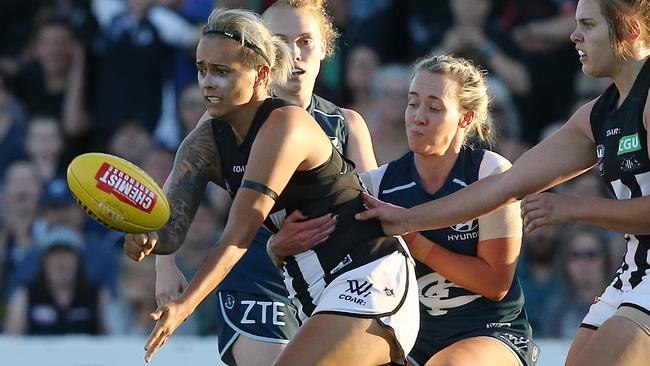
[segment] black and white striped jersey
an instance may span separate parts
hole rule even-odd
[[[333,146],[331,158],[321,166],[311,170],[294,172],[285,189],[279,196],[269,216],[264,223],[265,227],[272,232],[277,232],[286,214],[298,209],[307,217],[314,218],[330,213],[338,216],[336,228],[327,241],[304,253],[285,258],[285,284],[291,296],[299,302],[297,306],[301,317],[310,316],[316,305],[318,296],[327,284],[339,275],[401,249],[401,245],[395,237],[385,237],[378,220],[358,221],[354,219],[354,214],[365,210],[360,193],[364,190],[358,177],[353,171],[354,165],[346,159]],[[272,111],[291,104],[281,99],[269,98],[258,109],[247,135],[241,144],[237,144],[231,128],[227,123],[212,119],[212,125],[220,155],[224,186],[233,197],[239,189],[255,136]]]
[[[320,167],[307,171],[298,171],[294,173],[284,191],[278,198],[269,216],[264,222],[265,228],[274,233],[278,231],[287,213],[299,208],[307,217],[315,217],[333,212],[333,207],[347,202],[358,195],[363,189],[357,176],[353,174],[354,164],[342,156],[337,150],[333,149],[331,159]],[[288,101],[277,98],[267,98],[259,108],[254,117],[247,135],[242,142],[238,144],[230,125],[216,119],[212,119],[212,125],[219,152],[224,187],[233,198],[240,186],[244,175],[252,146],[259,130],[273,110],[291,105]]]
[[[648,156],[647,133],[643,123],[643,115],[650,85],[650,62],[646,62],[635,81],[629,95],[617,109],[619,93],[614,83],[602,94],[593,106],[590,119],[591,127],[595,142],[599,170],[610,191],[618,199],[627,199],[650,195],[650,161]],[[650,235],[634,235],[626,234],[627,246],[622,265],[611,285],[619,290],[630,290],[638,285],[650,271],[649,249],[650,245]]]
[[[260,229],[245,255],[230,272],[219,286],[219,290],[229,290],[253,294],[272,294],[278,296],[288,296],[283,280],[283,276],[277,271],[267,254],[266,243],[270,234],[266,229]],[[346,119],[340,108],[334,104],[314,94],[307,110],[318,123],[340,153],[345,155],[347,146],[348,132]],[[243,175],[245,164],[237,164],[237,169],[243,171],[234,175]],[[237,180],[236,176],[231,178]]]

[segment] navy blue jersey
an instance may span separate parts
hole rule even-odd
[[[650,160],[648,156],[647,133],[643,121],[643,115],[650,85],[650,62],[646,62],[635,81],[628,96],[617,109],[620,94],[613,83],[594,104],[590,117],[591,129],[595,140],[598,165],[602,177],[611,193],[618,199],[627,199],[646,196],[650,193]],[[650,270],[648,255],[650,247],[650,235],[626,235],[627,245],[624,261],[612,283],[613,287],[623,290],[629,290],[635,287],[646,277]]]
[[[318,123],[329,138],[338,151],[345,155],[347,152],[347,147],[348,133],[346,120],[341,108],[327,100],[316,95],[312,94],[311,102],[307,109],[307,110]]]
[[[485,335],[492,334],[497,327],[509,334],[514,334],[525,342],[530,338],[531,333],[523,307],[524,297],[519,281],[515,278],[505,298],[498,302],[493,301],[453,283],[423,263],[416,261],[416,273],[418,281],[421,316],[421,326],[416,345],[411,355],[417,361],[423,364],[436,352],[460,339],[485,331]],[[478,180],[494,173],[508,168],[509,161],[490,151],[465,147],[460,152],[457,160],[445,182],[435,193],[429,193],[424,189],[415,165],[413,152],[409,152],[401,158],[362,175],[372,194],[384,201],[408,208],[449,195]],[[420,232],[425,237],[449,250],[463,255],[476,256],[481,230],[478,218],[467,222],[439,229]]]

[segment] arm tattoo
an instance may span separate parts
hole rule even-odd
[[[172,171],[165,184],[165,189],[171,208],[171,215],[169,221],[159,232],[159,240],[154,249],[154,254],[170,254],[176,251],[182,244],[203,196],[208,182],[213,181],[218,182],[222,180],[217,148],[210,121],[206,121],[195,128],[184,140],[178,150]]]

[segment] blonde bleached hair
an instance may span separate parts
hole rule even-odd
[[[271,70],[268,80],[267,86],[273,83],[284,85],[289,79],[292,68],[292,63],[289,49],[285,42],[278,37],[274,36],[258,15],[252,11],[240,9],[224,9],[220,8],[212,11],[203,30],[203,37],[216,37],[220,36],[234,40],[241,43],[241,62],[245,67],[254,68],[260,65],[267,65]]]
[[[491,143],[493,136],[493,130],[488,111],[490,100],[486,78],[486,72],[468,60],[460,57],[449,55],[433,55],[421,59],[417,61],[413,69],[413,76],[422,71],[443,75],[448,77],[455,82],[455,89],[451,92],[457,99],[461,112],[465,113],[471,111],[475,114],[465,136],[465,144],[469,138],[475,138],[482,142]]]
[[[281,7],[289,7],[304,11],[309,12],[314,16],[319,26],[320,33],[323,43],[323,51],[326,59],[335,53],[335,44],[339,34],[334,26],[332,21],[326,9],[325,2],[324,0],[278,0],[271,5],[264,13],[265,15],[272,11]]]
[[[650,0],[600,0],[601,13],[607,22],[609,29],[610,43],[614,52],[615,57],[620,60],[628,60],[634,56],[634,43],[626,39],[636,26],[637,20],[640,27],[640,36],[639,41],[646,49],[650,48]]]

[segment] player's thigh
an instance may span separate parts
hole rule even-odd
[[[619,316],[613,316],[604,323],[592,336],[584,347],[578,352],[576,352],[574,360],[568,365],[575,366],[637,366],[648,365],[648,360],[650,360],[650,336],[635,322],[627,318]]]
[[[307,366],[324,365],[349,366],[380,365],[389,364],[391,360],[401,357],[401,352],[398,348],[391,333],[375,319],[329,314],[316,314],[306,321],[301,327],[296,335],[277,359],[274,365],[285,366]]]
[[[577,356],[586,346],[592,337],[596,333],[596,329],[588,328],[584,327],[580,327],[572,343],[566,358],[565,366],[572,366],[574,363]]]
[[[233,344],[231,351],[234,359],[237,365],[248,366],[265,366],[272,365],[273,362],[286,346],[286,344],[265,342],[257,340],[242,335],[241,334]]]
[[[456,342],[437,353],[424,365],[428,366],[518,366],[520,363],[518,356],[503,343],[492,337],[481,336],[464,339]]]

